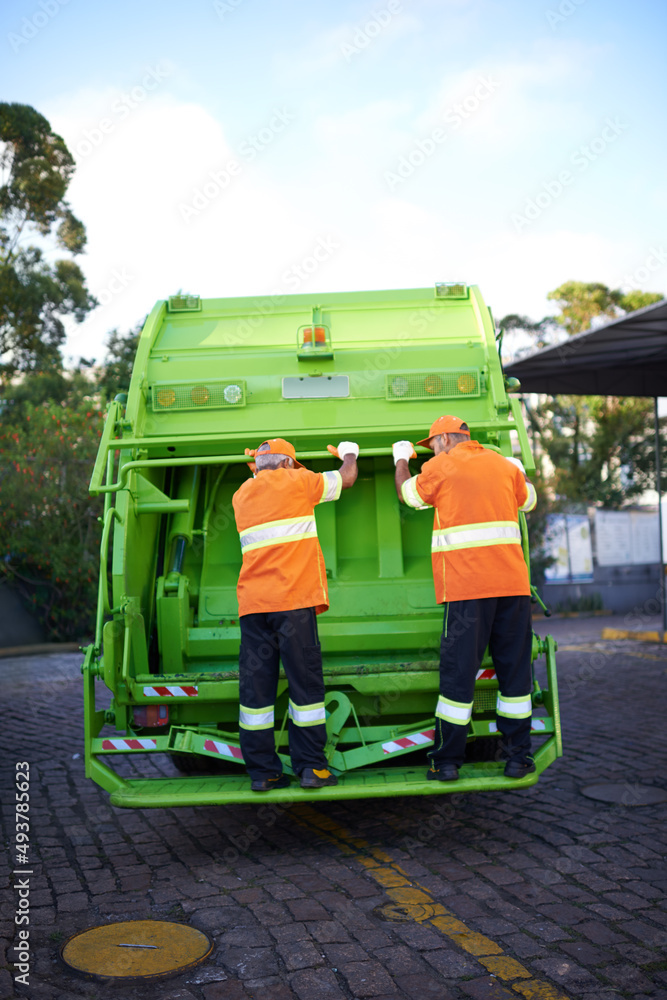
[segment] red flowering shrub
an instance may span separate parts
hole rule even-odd
[[[7,403],[0,414],[0,579],[6,579],[43,625],[51,641],[79,640],[93,634],[99,570],[99,548],[101,529],[98,518],[102,512],[102,500],[88,496],[88,486],[105,417],[96,402],[78,395],[61,403],[52,400],[36,405],[26,402],[15,408]]]

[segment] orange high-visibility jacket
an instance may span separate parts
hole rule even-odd
[[[402,496],[407,505],[419,509],[434,507],[434,523],[432,539],[432,562],[437,603],[492,597],[530,595],[529,575],[522,550],[518,511],[532,511],[536,502],[535,490],[517,466],[475,441],[458,443],[449,453],[442,452],[424,464],[421,473],[402,484]]]
[[[284,611],[305,607],[315,607],[317,614],[326,611],[329,605],[324,559],[318,539],[313,507],[319,503],[339,499],[342,488],[342,477],[338,471],[318,473],[302,468],[290,469],[280,468],[273,470],[262,470],[241,486],[232,499],[242,550],[243,560],[237,588],[239,615],[263,612]]]

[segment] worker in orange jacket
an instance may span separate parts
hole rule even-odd
[[[537,496],[518,459],[508,459],[470,439],[469,426],[455,416],[445,415],[434,421],[427,438],[417,443],[433,450],[436,455],[424,464],[420,474],[411,476],[407,460],[415,456],[412,443],[404,441],[393,444],[396,488],[400,501],[416,509],[434,508],[432,563],[437,603],[444,603],[444,621],[440,652],[440,695],[437,703],[435,738],[428,776],[429,780],[455,781],[464,758],[468,726],[472,711],[476,675],[488,644],[499,682],[496,715],[507,777],[519,778],[536,770],[530,751],[532,671],[532,632],[529,577],[521,542],[517,512],[533,510]]]
[[[274,732],[274,707],[281,660],[289,685],[289,744],[292,767],[304,789],[338,784],[336,776],[329,771],[324,753],[326,739],[323,668],[315,616],[329,609],[325,565],[317,535],[314,508],[319,503],[337,500],[356,481],[358,446],[350,441],[328,449],[343,460],[340,470],[317,473],[307,470],[297,461],[293,445],[280,437],[263,442],[252,455],[257,472],[232,497],[243,558],[237,589],[241,635],[239,662],[240,699],[239,718],[241,748],[254,792],[286,787],[289,783],[276,752]]]

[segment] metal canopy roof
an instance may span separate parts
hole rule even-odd
[[[529,392],[629,396],[667,396],[667,298],[589,331],[573,336],[558,346],[544,349],[505,367],[505,374],[519,378],[523,390]]]

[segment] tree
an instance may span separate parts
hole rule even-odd
[[[54,242],[57,249],[76,256],[83,251],[86,243],[85,227],[75,216],[65,198],[75,167],[74,161],[63,139],[53,132],[48,120],[28,105],[0,103],[0,380],[6,381],[17,371],[44,370],[53,365],[61,366],[60,347],[65,337],[63,319],[71,315],[79,323],[97,303],[88,291],[83,274],[77,264],[69,258],[47,262],[45,252]]]
[[[546,299],[556,301],[561,313],[556,318],[556,322],[564,328],[568,334],[573,335],[588,329],[593,319],[599,317],[614,318],[622,312],[620,307],[622,296],[621,290],[610,290],[607,286],[600,283],[588,283],[568,281],[549,293]]]
[[[107,355],[99,371],[97,378],[97,386],[106,402],[112,400],[117,394],[128,390],[139,338],[144,323],[140,323],[134,329],[123,335],[116,329],[110,332],[106,341]]]
[[[586,331],[591,325],[593,320],[602,317],[610,320],[662,300],[662,294],[643,292],[637,290],[625,293],[618,289],[611,289],[600,283],[588,283],[568,281],[546,295],[548,299],[556,302],[561,310],[555,321],[571,335]]]
[[[101,499],[89,497],[87,488],[103,425],[103,415],[94,398],[94,387],[88,382],[89,396],[84,395],[80,373],[69,380],[63,401],[32,402],[28,393],[5,402],[0,418],[0,545],[4,556],[0,564],[0,579],[6,579],[42,623],[52,641],[77,640],[90,634],[94,628],[99,559]],[[24,382],[39,379],[38,375],[28,375]]]
[[[576,504],[621,507],[655,485],[654,467],[650,457],[653,449],[653,403],[645,398],[626,397],[566,396],[542,397],[538,405],[527,407],[529,425],[543,459],[542,470],[554,497]],[[532,333],[538,346],[538,338],[549,325],[557,324],[573,335],[588,329],[595,318],[611,319],[661,300],[661,294],[635,291],[625,293],[602,284],[568,281],[548,294],[548,299],[557,302],[561,314],[536,323],[513,314],[500,322],[509,329],[519,320],[521,330]]]

